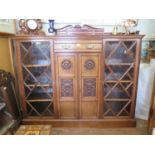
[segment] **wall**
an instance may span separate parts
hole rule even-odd
[[[11,34],[15,34],[16,31],[15,26],[15,20],[11,19],[0,19],[0,32],[2,33]]]
[[[12,72],[11,62],[10,55],[9,42],[7,37],[1,37],[0,35],[0,69],[2,69],[12,73],[13,71]]]
[[[61,20],[56,19],[55,22],[55,28],[59,28],[64,26],[72,24],[74,25],[78,24],[81,25],[86,24],[91,25],[95,27],[104,28],[104,31],[107,32],[112,32],[114,26],[117,25],[118,25],[119,29],[117,30],[121,32],[124,31],[124,30],[121,25],[122,20],[121,19],[105,20],[107,19],[97,20],[85,20],[87,19],[79,20],[65,20],[61,19]],[[146,35],[144,39],[145,40],[151,39],[155,40],[155,19],[139,19],[138,22],[138,26],[133,28],[135,31],[138,30],[140,31],[140,34],[144,34]],[[44,19],[42,20],[44,24],[43,23],[43,28],[46,33],[46,34],[51,35],[48,32],[48,26],[49,28],[48,20]]]
[[[140,32],[146,35],[144,39],[145,40],[155,40],[155,19],[140,19],[138,24],[137,29],[141,31]]]

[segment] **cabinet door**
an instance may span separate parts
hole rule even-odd
[[[138,44],[136,39],[125,39],[121,40],[115,39],[117,40],[112,39],[114,40],[104,40],[104,57],[105,61],[104,66],[104,83],[103,87],[104,105],[104,117],[131,117],[131,113],[132,109],[131,109],[135,103],[136,80],[137,73],[136,72],[138,64]]]
[[[79,67],[80,70],[79,75],[80,97],[79,95],[80,107],[80,118],[97,118],[98,112],[99,103],[99,99],[100,85],[99,87],[100,75],[100,54],[96,53],[97,54],[92,54],[88,53],[90,54],[79,54],[79,64],[81,64]]]
[[[64,53],[56,53],[55,57],[56,59],[56,68],[57,94],[57,101],[59,110],[59,114],[60,118],[76,118],[77,116],[77,56],[76,54]]]
[[[17,45],[17,59],[18,75],[20,82],[20,91],[22,99],[22,104],[23,112],[25,117],[30,116],[52,116],[54,115],[53,94],[53,86],[51,68],[51,42],[49,41],[38,41],[40,40],[35,41],[23,40],[24,41],[19,41]]]

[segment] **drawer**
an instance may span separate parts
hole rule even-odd
[[[92,43],[61,43],[59,44],[54,44],[54,49],[57,50],[102,50],[102,44]]]

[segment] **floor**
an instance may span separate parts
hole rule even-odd
[[[54,128],[50,125],[21,125],[18,130],[17,130],[15,134],[18,135],[146,135],[148,134],[147,129],[148,122],[144,120],[137,120],[137,126],[134,128]]]

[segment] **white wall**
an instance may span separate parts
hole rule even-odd
[[[95,20],[90,20],[85,19],[79,20],[67,19],[55,19],[55,28],[59,28],[64,26],[70,24],[74,25],[79,24],[81,25],[86,24],[101,28],[104,28],[104,31],[107,32],[112,32],[113,28],[115,25],[120,25],[122,20],[122,19],[113,19],[107,20],[109,19]],[[155,19],[139,19],[138,22],[138,26],[133,29],[135,30],[139,30],[140,32],[140,34],[146,34],[145,39],[151,39],[155,40]],[[48,31],[49,24],[48,23],[48,19],[43,19],[44,25],[44,29],[47,34],[49,34]],[[119,26],[119,30],[122,31],[124,30]]]
[[[137,29],[140,30],[141,33],[146,35],[144,39],[153,40],[155,40],[155,19],[140,19],[138,24]]]
[[[80,25],[87,24],[95,27],[104,28],[104,31],[107,32],[112,32],[113,28],[115,25],[120,25],[120,24],[123,19],[102,19],[98,20],[90,19],[55,19],[55,28],[59,28],[68,25],[75,25],[79,24]],[[151,40],[155,40],[155,19],[139,19],[138,22],[138,26],[133,29],[135,30],[139,30],[140,32],[140,34],[145,34],[145,36],[144,40],[147,39]],[[43,29],[46,33],[48,35],[52,35],[48,33],[49,23],[48,24],[48,19],[42,19],[43,23]],[[123,29],[119,26],[119,31],[123,31]],[[18,20],[16,20],[17,26],[17,31],[18,29]]]

